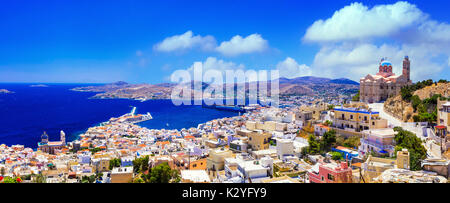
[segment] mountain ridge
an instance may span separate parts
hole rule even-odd
[[[305,77],[290,78],[292,79],[282,77],[274,80],[262,82],[267,84],[267,89],[270,92],[272,82],[278,81],[279,85],[280,95],[307,95],[311,96],[318,95],[329,95],[352,94],[356,93],[359,88],[359,83],[345,78],[332,79],[328,78],[311,76],[303,76]],[[99,86],[93,86],[77,87],[72,89],[73,91],[90,92],[97,92],[97,94],[91,98],[103,99],[122,98],[141,100],[158,99],[169,99],[173,88],[179,84],[173,83],[145,84],[131,84],[121,81],[120,81]],[[193,91],[194,84],[201,84],[201,89],[204,90],[208,87],[214,87],[215,84],[210,84],[203,82],[197,82],[192,80],[181,85],[189,85]],[[252,88],[259,88],[251,85],[251,83],[245,82],[246,92],[247,92]],[[233,85],[235,89],[238,84],[234,83],[235,84],[225,84],[224,90],[227,85]]]

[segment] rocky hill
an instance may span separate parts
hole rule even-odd
[[[413,122],[414,109],[413,108],[411,103],[403,100],[402,99],[401,95],[397,95],[397,96],[389,98],[385,101],[384,106],[384,110],[389,113],[393,116],[405,122]]]
[[[436,94],[439,94],[445,97],[449,97],[450,95],[450,83],[439,83],[436,85],[434,84],[418,90],[414,92],[414,95],[417,95],[422,100],[429,98]]]
[[[415,99],[409,100],[411,101],[406,100],[399,94],[394,97],[388,98],[384,104],[385,111],[389,113],[395,117],[405,122],[414,122],[414,116],[419,116],[420,113],[418,107],[414,108],[413,104]],[[450,83],[449,82],[445,83],[434,83],[430,85],[417,90],[413,92],[413,98],[416,94],[421,101],[425,101],[430,99],[435,95],[440,95],[443,97],[448,98],[450,95]],[[432,113],[436,109],[436,105],[428,102],[427,106],[425,108],[426,111]]]
[[[14,93],[14,92],[4,89],[0,89],[0,94],[10,94]]]
[[[352,94],[356,93],[360,86],[355,82],[348,79],[338,79],[334,80],[326,78],[308,76],[306,77],[302,77],[290,79],[284,78],[279,78],[279,83],[280,95],[329,95]],[[176,84],[172,83],[164,83],[152,85],[150,84],[129,84],[125,82],[117,82],[109,84],[96,86],[90,86],[73,88],[72,91],[93,92],[99,92],[93,98],[105,99],[122,98],[141,100],[156,99],[169,99],[172,91]],[[203,90],[212,85],[205,83],[201,83],[202,90]],[[252,86],[247,83],[245,85],[247,94]],[[267,82],[268,91],[270,92],[271,82],[275,82],[273,81]],[[194,82],[183,84],[186,85],[190,85],[193,87]],[[229,84],[236,87],[237,85]]]

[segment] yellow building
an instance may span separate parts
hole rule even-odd
[[[364,182],[368,183],[369,182],[373,182],[374,178],[376,178],[382,174],[385,171],[389,169],[396,169],[394,168],[403,169],[409,169],[410,167],[410,158],[409,153],[407,149],[403,149],[402,151],[398,151],[397,154],[397,159],[388,159],[384,158],[372,157],[370,154],[368,158],[361,166]]]
[[[232,158],[233,156],[233,152],[228,149],[218,148],[220,149],[214,149],[210,151],[209,156],[207,159],[207,169],[209,170],[216,171],[223,170],[224,168],[224,159],[227,158]]]
[[[410,169],[410,155],[407,149],[402,149],[402,151],[398,151],[397,154],[397,168],[406,169]]]
[[[342,129],[347,131],[360,132],[364,130],[374,129],[387,128],[387,120],[379,118],[379,112],[372,112],[367,110],[355,108],[335,108],[334,113],[333,126],[337,128]]]
[[[249,131],[254,130],[256,129],[256,122],[254,121],[246,121],[245,125],[247,130],[251,130]]]
[[[207,166],[207,160],[206,158],[202,158],[204,159],[192,160],[190,162],[189,170],[206,170]]]
[[[260,150],[264,150],[269,148],[269,138],[272,137],[272,134],[265,132],[260,131],[258,132],[253,132],[248,135],[248,143],[250,148],[255,151]]]
[[[326,103],[322,102],[318,102],[317,104],[309,106],[305,105],[303,105],[299,108],[301,112],[310,112],[313,120],[320,120],[321,118],[321,112],[328,110],[328,106]]]
[[[111,180],[111,183],[128,183],[132,182],[133,176],[133,167],[117,167],[113,169],[110,176]]]
[[[245,125],[246,126],[246,130],[250,131],[259,130],[270,131],[268,132],[277,131],[283,131],[287,130],[287,125],[288,124],[274,121],[257,122],[253,121],[252,121],[247,121]]]
[[[104,157],[100,158],[97,158],[92,160],[92,164],[93,166],[94,172],[98,173],[103,172],[109,171],[109,168],[110,158]]]

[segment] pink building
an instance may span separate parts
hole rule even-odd
[[[340,163],[320,163],[316,164],[308,174],[309,181],[312,183],[352,183],[352,169],[348,167],[347,163],[346,162],[342,162]]]
[[[383,58],[380,62],[379,66],[378,71],[375,75],[370,74],[360,79],[360,101],[370,103],[384,101],[390,96],[394,96],[399,93],[402,87],[413,84],[410,78],[410,61],[408,56],[405,56],[403,63],[402,75],[394,75],[393,70],[392,63]]]

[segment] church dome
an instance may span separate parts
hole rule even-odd
[[[387,61],[383,61],[382,63],[381,61],[381,66],[392,66],[391,62]]]
[[[41,142],[43,143],[47,143],[49,138],[48,137],[47,133],[44,131],[44,132],[41,136]]]
[[[48,139],[48,136],[46,132],[45,132],[41,135],[41,139]]]

